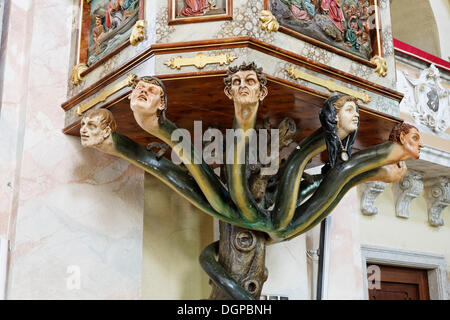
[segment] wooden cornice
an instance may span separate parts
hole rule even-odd
[[[60,106],[65,110],[69,110],[83,100],[91,96],[132,69],[155,55],[186,52],[192,52],[208,50],[220,50],[232,48],[251,48],[286,61],[306,68],[332,78],[390,98],[400,102],[403,98],[403,94],[389,88],[370,82],[366,80],[321,63],[313,61],[296,53],[286,50],[280,48],[251,37],[238,37],[234,38],[217,39],[183,42],[159,44],[155,44],[101,79],[72,97]],[[176,74],[169,77],[181,77],[181,74]],[[198,75],[206,75],[206,72],[199,72]]]

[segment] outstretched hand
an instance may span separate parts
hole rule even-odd
[[[392,183],[400,181],[405,175],[407,171],[407,167],[405,161],[400,161],[397,163],[393,164],[384,166],[380,168],[378,174],[371,180],[377,181],[381,181],[387,183]]]

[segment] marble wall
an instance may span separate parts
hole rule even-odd
[[[140,297],[143,196],[143,172],[123,161],[99,153],[93,150],[83,150],[77,138],[64,135],[61,130],[64,123],[64,113],[59,104],[66,100],[69,59],[71,52],[70,38],[73,7],[65,1],[51,0],[39,3],[28,0],[12,0],[7,30],[8,36],[2,51],[5,61],[0,129],[1,158],[0,171],[3,177],[0,189],[0,235],[6,235],[11,242],[11,247],[7,289],[7,299],[134,299]]]

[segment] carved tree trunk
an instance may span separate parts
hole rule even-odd
[[[220,221],[219,224],[220,229],[219,262],[233,278],[250,294],[256,299],[260,298],[263,285],[267,278],[268,274],[265,265],[265,255],[266,241],[263,233],[242,228]],[[212,291],[210,299],[217,300],[224,300],[231,298],[212,282]]]

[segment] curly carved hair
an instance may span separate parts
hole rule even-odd
[[[158,86],[162,89],[160,95],[161,99],[161,103],[165,104],[164,105],[164,109],[161,110],[158,115],[159,121],[161,124],[166,118],[165,113],[166,111],[168,106],[167,101],[166,89],[162,81],[159,79],[155,77],[151,76],[143,76],[145,77],[136,78],[133,80],[132,89],[134,90],[139,82],[142,81]]]
[[[408,134],[411,129],[418,129],[414,126],[406,123],[400,123],[396,125],[395,125],[391,132],[388,140],[392,142],[399,143],[401,144],[400,137],[403,132],[405,135]]]
[[[86,112],[83,118],[99,116],[100,118],[100,126],[102,130],[108,127],[111,129],[111,132],[115,132],[117,127],[117,125],[114,117],[112,113],[112,112],[107,109],[103,108],[98,108],[100,109],[89,110],[91,111]]]
[[[260,88],[263,88],[267,83],[267,79],[263,73],[262,71],[262,67],[258,68],[256,64],[253,62],[247,64],[247,63],[243,62],[240,66],[229,67],[227,71],[227,76],[224,80],[225,86],[226,88],[230,88],[232,83],[232,76],[236,73],[240,71],[248,71],[252,70],[255,71],[258,80],[260,84]]]

